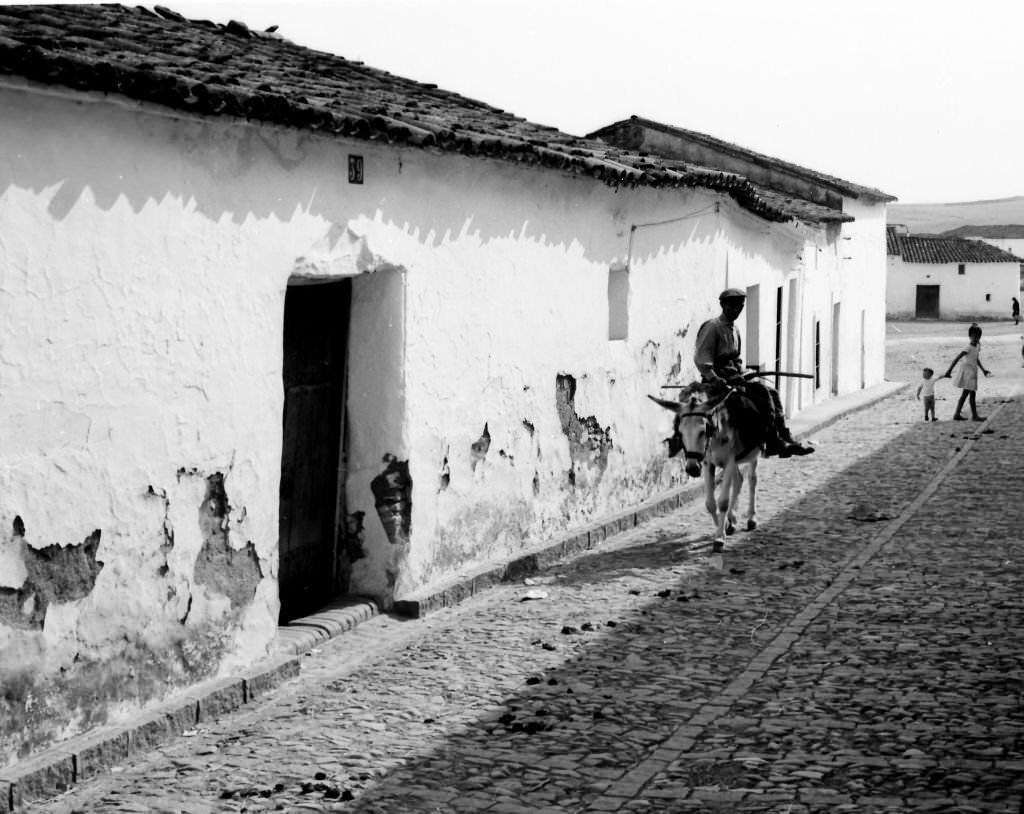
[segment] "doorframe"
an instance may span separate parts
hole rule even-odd
[[[347,419],[348,409],[348,378],[350,351],[352,305],[352,287],[350,282],[348,297],[347,334],[344,347],[344,356],[341,366],[341,385],[339,417],[340,426],[339,435],[338,464],[336,487],[335,513],[333,527],[332,558],[332,574],[331,579],[332,591],[336,596],[341,588],[339,581],[339,562],[342,534],[347,534],[347,475],[348,423]]]
[[[803,358],[802,348],[798,336],[798,330],[802,325],[798,307],[799,302],[798,281],[797,277],[791,277],[788,282],[788,291],[786,341],[786,350],[787,370],[802,372]],[[795,412],[802,393],[800,386],[801,379],[796,378],[786,378],[786,401],[785,406],[787,414],[791,414]],[[802,338],[802,329],[799,334]]]
[[[746,288],[746,295],[745,347],[743,355],[746,365],[761,367],[760,350],[760,284],[754,284]]]

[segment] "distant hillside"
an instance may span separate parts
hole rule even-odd
[[[980,225],[961,226],[943,233],[939,236],[946,237],[958,237],[988,239],[1024,239],[1024,224],[1015,224],[1011,225]]]
[[[939,234],[964,226],[975,226],[999,224],[1004,225],[1024,224],[1024,195],[1003,199],[983,201],[937,204],[891,204],[887,206],[889,224],[905,224],[913,234]]]

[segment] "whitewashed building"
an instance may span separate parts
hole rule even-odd
[[[0,681],[9,691],[0,715],[0,766],[84,729],[118,720],[178,689],[249,665],[271,649],[279,622],[312,612],[337,593],[369,595],[386,607],[474,564],[505,557],[671,488],[681,475],[663,446],[671,417],[644,397],[693,378],[693,338],[726,285],[751,291],[748,360],[819,372],[819,381],[789,398],[796,407],[883,381],[884,248],[876,227],[888,197],[876,192],[829,202],[778,193],[738,172],[661,159],[543,127],[475,101],[234,24],[192,22],[171,11],[111,6],[0,7],[0,423],[4,436],[0,482]]]
[[[1018,297],[1022,258],[982,241],[951,237],[941,237],[910,234],[905,227],[895,224],[887,229],[887,263],[886,312],[890,317],[898,319],[1003,319],[1009,317],[1012,297]]]
[[[768,369],[812,373],[812,381],[786,377],[776,382],[790,413],[833,396],[852,392],[883,380],[885,332],[883,255],[885,240],[886,206],[893,196],[693,131],[635,116],[596,130],[591,136],[623,148],[658,156],[680,167],[698,165],[743,175],[767,198],[787,207],[800,207],[801,215],[788,228],[793,253],[790,263],[767,277],[749,278],[745,270],[731,275],[730,284],[748,287],[748,303],[745,313],[746,362]]]

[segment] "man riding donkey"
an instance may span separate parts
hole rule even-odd
[[[741,389],[758,409],[764,420],[765,455],[783,458],[806,455],[815,452],[814,447],[794,441],[786,422],[785,413],[778,392],[762,381],[745,379],[741,356],[741,340],[735,322],[745,307],[746,294],[741,290],[729,287],[719,295],[721,314],[703,324],[699,329],[695,345],[694,362],[705,384]]]

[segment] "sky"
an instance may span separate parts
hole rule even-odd
[[[437,85],[577,136],[634,114],[703,133],[897,196],[901,203],[956,202],[1004,198],[1024,194],[1024,4],[1011,0],[858,0],[840,3],[821,0],[460,0],[182,0],[163,3],[193,19],[240,20],[259,30],[277,24],[278,33],[298,44],[338,54],[399,75]]]

